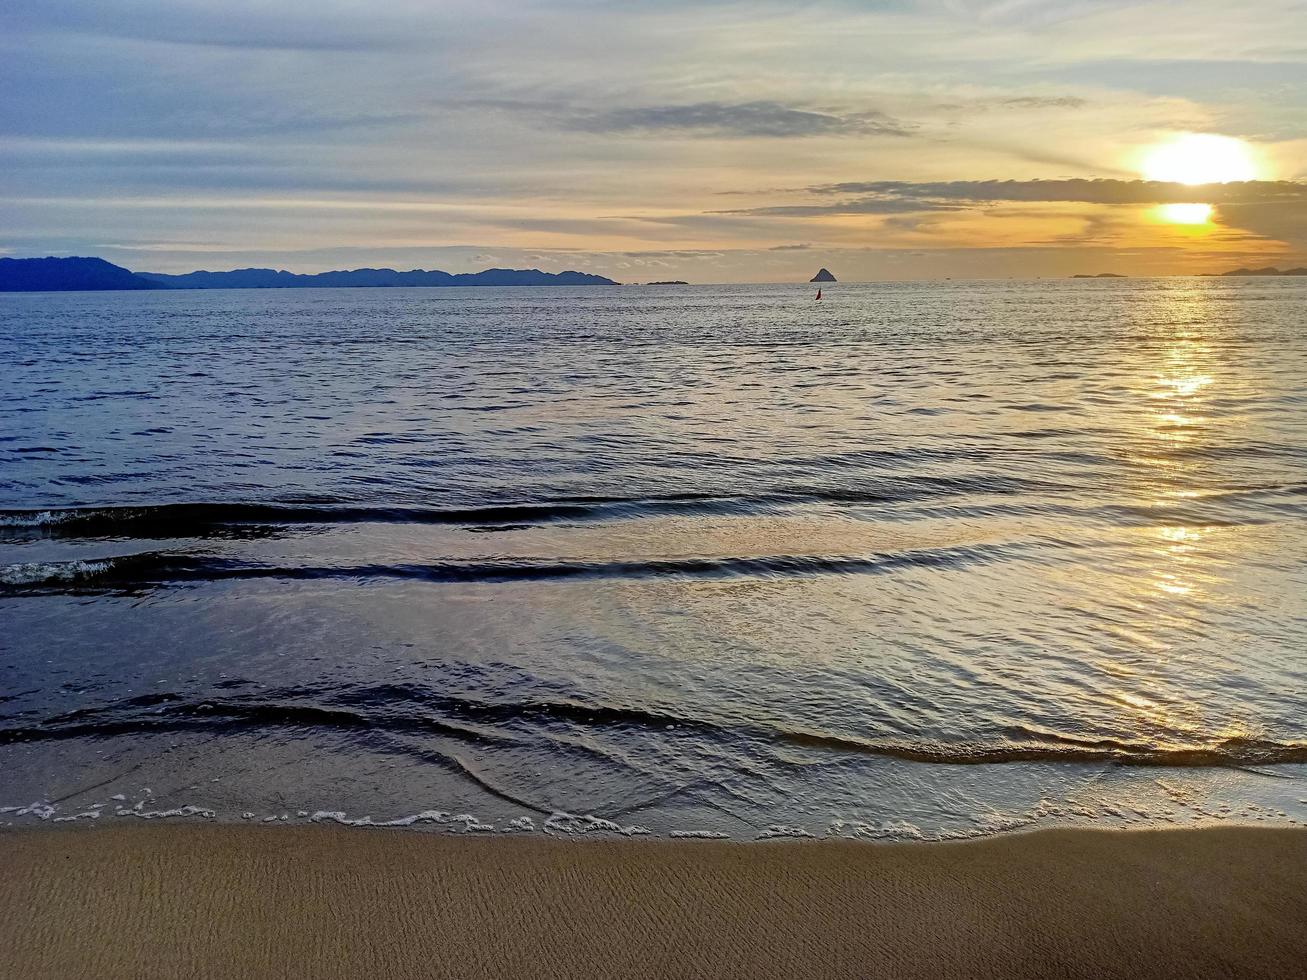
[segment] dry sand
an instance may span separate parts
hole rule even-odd
[[[611,842],[437,836],[417,832],[176,825],[0,833],[0,977],[90,977],[652,977],[922,978],[1307,977],[1307,831],[1245,828],[1150,831],[1050,831],[954,844]]]

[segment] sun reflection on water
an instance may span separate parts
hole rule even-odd
[[[1222,437],[1223,421],[1218,400],[1229,379],[1219,348],[1206,326],[1216,314],[1208,291],[1200,287],[1156,294],[1136,311],[1149,340],[1140,348],[1138,371],[1134,379],[1137,413],[1132,421],[1130,459],[1145,474],[1136,489],[1138,505],[1157,512],[1156,523],[1143,530],[1131,557],[1132,573],[1121,577],[1130,607],[1135,610],[1140,631],[1152,640],[1146,647],[1148,657],[1108,695],[1119,705],[1121,731],[1165,747],[1180,748],[1206,742],[1211,734],[1207,708],[1202,703],[1181,697],[1177,675],[1207,670],[1200,653],[1201,640],[1221,598],[1221,557],[1230,528],[1205,526],[1201,520],[1202,501],[1215,487],[1207,455]]]
[[[1185,330],[1164,343],[1149,398],[1155,404],[1144,457],[1164,467],[1164,477],[1155,488],[1154,505],[1162,508],[1198,498],[1201,489],[1196,485],[1196,452],[1210,438],[1213,420],[1208,410],[1209,399],[1217,386],[1216,361],[1212,346],[1197,331]],[[1169,597],[1195,599],[1203,579],[1204,557],[1199,545],[1207,529],[1182,525],[1165,525],[1155,528],[1156,546],[1150,549],[1153,556],[1151,579],[1153,588]],[[1203,291],[1185,294],[1186,304],[1205,305]],[[1183,310],[1187,314],[1201,314],[1202,310]]]
[[[1154,576],[1155,588],[1173,596],[1192,596],[1199,587],[1203,557],[1198,545],[1207,531],[1203,529],[1180,527],[1161,527],[1155,530],[1160,544],[1152,550],[1159,560]]]

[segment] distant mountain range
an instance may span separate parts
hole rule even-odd
[[[1265,267],[1257,269],[1242,268],[1222,273],[1222,277],[1245,277],[1268,276],[1307,276],[1307,267],[1300,267],[1283,270],[1272,267]]]
[[[23,259],[0,258],[0,291],[140,290],[181,289],[345,287],[349,288],[490,286],[589,285],[618,285],[607,277],[571,271],[548,273],[537,270],[488,269],[477,273],[452,274],[441,271],[414,270],[405,272],[388,269],[364,269],[307,274],[253,268],[222,272],[199,271],[185,274],[135,273],[96,257],[47,258]]]
[[[494,268],[476,273],[451,274],[443,271],[375,269],[369,268],[313,274],[297,274],[269,269],[250,268],[225,272],[200,271],[178,275],[155,273],[138,273],[139,277],[169,288],[196,289],[227,288],[293,288],[316,287],[349,288],[482,286],[591,285],[617,285],[614,281],[601,276],[572,271],[546,273],[536,269],[520,270]]]
[[[22,259],[0,258],[0,292],[249,288],[295,288],[318,287],[350,288],[562,285],[567,286],[618,285],[606,277],[574,271],[548,273],[535,269],[519,270],[494,268],[475,273],[453,274],[435,270],[360,269],[300,275],[282,270],[252,268],[221,272],[198,271],[184,274],[135,273],[96,257],[51,257]],[[1252,277],[1307,276],[1307,267],[1281,269],[1270,267],[1255,269],[1240,268],[1219,275],[1226,277]],[[835,282],[828,270],[822,269],[812,282]],[[1072,278],[1117,278],[1115,274],[1103,273],[1096,276],[1079,275]]]
[[[88,258],[50,258],[22,259],[0,258],[0,291],[139,290],[166,288],[102,259]]]
[[[1199,273],[1203,277],[1270,277],[1293,276],[1307,276],[1307,267],[1300,267],[1283,270],[1273,267],[1264,267],[1256,269],[1242,268],[1218,274],[1212,273]],[[1070,277],[1077,279],[1127,278],[1119,274],[1109,273],[1100,273],[1096,275],[1079,274]]]

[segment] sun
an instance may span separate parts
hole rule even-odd
[[[1194,185],[1254,180],[1257,176],[1257,169],[1248,145],[1243,141],[1235,138],[1211,134],[1188,133],[1180,135],[1148,152],[1143,161],[1142,170],[1144,176],[1151,180]]]
[[[1209,221],[1214,210],[1211,205],[1199,203],[1172,203],[1158,206],[1157,211],[1159,217],[1164,221],[1175,224],[1194,225],[1203,225]]]

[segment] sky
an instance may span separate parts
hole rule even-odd
[[[1219,272],[1242,265],[1307,265],[1307,0],[1120,2],[1113,0],[828,0],[819,3],[544,0],[2,0],[0,21],[0,255],[99,255],[139,272],[267,266],[301,272],[368,266],[472,271],[492,266],[578,269],[628,281],[736,282],[806,280],[823,265],[844,280]],[[1234,147],[1244,166],[1209,172],[1152,166],[1168,152],[1192,163],[1214,146]],[[1186,142],[1186,134],[1219,134],[1225,143]]]

